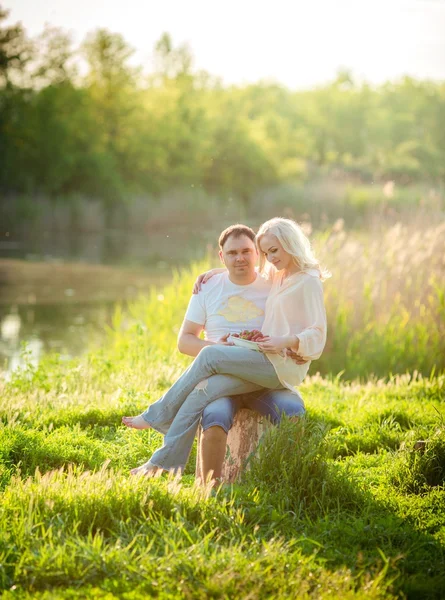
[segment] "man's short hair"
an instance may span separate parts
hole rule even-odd
[[[245,225],[241,224],[234,224],[225,229],[220,235],[219,240],[219,246],[222,251],[224,245],[229,238],[232,237],[238,238],[244,235],[248,237],[255,245],[255,232],[249,227]]]

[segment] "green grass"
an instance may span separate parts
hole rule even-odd
[[[146,460],[162,439],[153,431],[136,432],[120,425],[121,416],[139,411],[156,399],[190,361],[175,351],[174,342],[194,274],[177,276],[171,286],[131,305],[128,314],[118,311],[102,345],[82,360],[63,362],[55,355],[19,373],[0,387],[0,583],[4,598],[129,598],[376,598],[441,598],[445,587],[445,478],[444,375],[423,376],[419,373],[378,378],[361,371],[362,382],[345,380],[338,376],[313,374],[301,387],[309,412],[305,422],[285,422],[269,431],[241,483],[213,494],[194,485],[194,451],[182,480],[163,477],[149,480],[130,478],[128,469]],[[416,441],[426,442],[416,450]]]

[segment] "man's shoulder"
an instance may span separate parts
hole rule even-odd
[[[244,286],[241,286],[231,282],[227,271],[215,275],[203,285],[198,295],[200,300],[204,301],[213,297],[217,293],[227,291],[225,292],[242,294],[243,292],[250,293],[253,291],[267,294],[271,286],[271,282],[263,277],[258,272],[256,279],[251,283]]]
[[[204,298],[222,286],[225,286],[229,281],[227,271],[219,273],[212,276],[206,283],[201,286],[201,289],[198,294],[198,297]]]

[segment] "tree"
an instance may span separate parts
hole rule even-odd
[[[187,44],[186,43],[174,49],[172,39],[168,33],[164,33],[156,44],[154,56],[155,74],[167,79],[177,79],[183,76],[191,75],[191,70],[193,63],[193,56]]]
[[[40,89],[45,86],[52,85],[57,85],[63,83],[76,81],[78,74],[77,66],[74,61],[75,54],[72,48],[72,41],[71,36],[59,28],[46,25],[42,34],[36,39],[35,43],[36,53],[28,68],[29,74],[33,87]]]
[[[17,24],[7,27],[0,27],[0,86],[9,86],[13,83],[14,75],[18,75],[22,72],[24,67],[31,57],[32,53],[32,45],[26,36],[21,24]],[[10,11],[5,11],[0,4],[0,25],[7,17]]]
[[[255,193],[265,186],[277,180],[277,175],[274,163],[259,143],[254,140],[249,130],[248,124],[240,118],[237,105],[229,100],[226,105],[222,107],[220,114],[213,122],[213,132],[209,147],[208,161],[204,173],[204,180],[206,188],[212,192],[230,194],[241,201],[245,211],[249,209]]]
[[[102,149],[102,156],[104,163],[109,165],[109,184],[104,191],[107,201],[112,203],[122,198],[126,186],[125,173],[128,163],[129,154],[128,149],[131,144],[131,129],[127,126],[132,115],[138,108],[138,77],[140,70],[127,64],[134,51],[127,44],[121,34],[113,34],[104,29],[100,29],[88,36],[82,48],[88,63],[89,71],[86,77],[86,87],[94,103],[97,122],[100,130],[98,144]]]

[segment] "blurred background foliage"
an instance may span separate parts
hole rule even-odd
[[[445,82],[418,81],[408,77],[376,87],[355,80],[349,71],[339,72],[334,82],[313,89],[293,91],[277,83],[264,81],[242,86],[225,86],[209,73],[194,70],[192,51],[185,45],[176,47],[168,34],[163,34],[153,50],[153,68],[149,74],[131,62],[133,51],[121,35],[102,29],[90,33],[77,49],[67,33],[49,25],[39,37],[31,39],[21,25],[5,25],[7,12],[0,7],[0,202],[4,207],[12,198],[18,210],[3,210],[11,222],[34,216],[39,196],[75,207],[80,198],[86,203],[100,202],[107,214],[145,198],[155,199],[173,190],[187,190],[189,199],[200,195],[222,202],[233,197],[248,215],[255,211],[260,191],[291,186],[296,197],[301,186],[328,178],[332,182],[351,182],[355,189],[344,192],[344,200],[354,207],[374,201],[373,185],[391,180],[404,187],[424,184],[440,190],[445,180]]]
[[[275,215],[294,218],[304,226],[323,264],[333,272],[333,280],[325,285],[330,335],[325,352],[316,367],[323,374],[339,374],[349,379],[417,370],[424,375],[444,369],[444,305],[445,82],[417,81],[409,77],[375,87],[359,81],[344,70],[331,83],[308,90],[293,91],[273,81],[229,87],[210,74],[194,69],[192,52],[187,45],[175,46],[169,34],[163,34],[154,47],[151,72],[133,63],[133,51],[122,36],[102,29],[90,33],[78,48],[64,30],[48,26],[38,38],[30,38],[21,25],[5,25],[7,13],[0,9],[0,241],[6,257],[26,259],[0,264],[0,282],[5,318],[21,327],[20,340],[29,342],[29,331],[43,341],[47,332],[57,329],[57,337],[47,342],[69,357],[74,352],[59,331],[71,329],[76,348],[82,323],[108,322],[113,309],[104,302],[128,300],[171,278],[171,268],[185,267],[208,256],[202,268],[212,265],[217,235],[226,225],[242,220],[253,227]],[[29,266],[31,262],[61,260],[142,268],[145,272],[99,270]],[[167,351],[174,351],[174,342],[192,286],[189,281],[181,297],[176,287],[170,298],[175,315]],[[0,345],[0,356],[19,356],[19,336]],[[78,314],[65,317],[69,327],[56,325],[56,307],[60,314],[77,302]],[[95,302],[104,315],[85,309],[79,302]],[[151,307],[160,320],[161,306],[156,299]],[[52,311],[46,317],[42,310],[51,303]],[[149,331],[152,325],[137,317]]]

